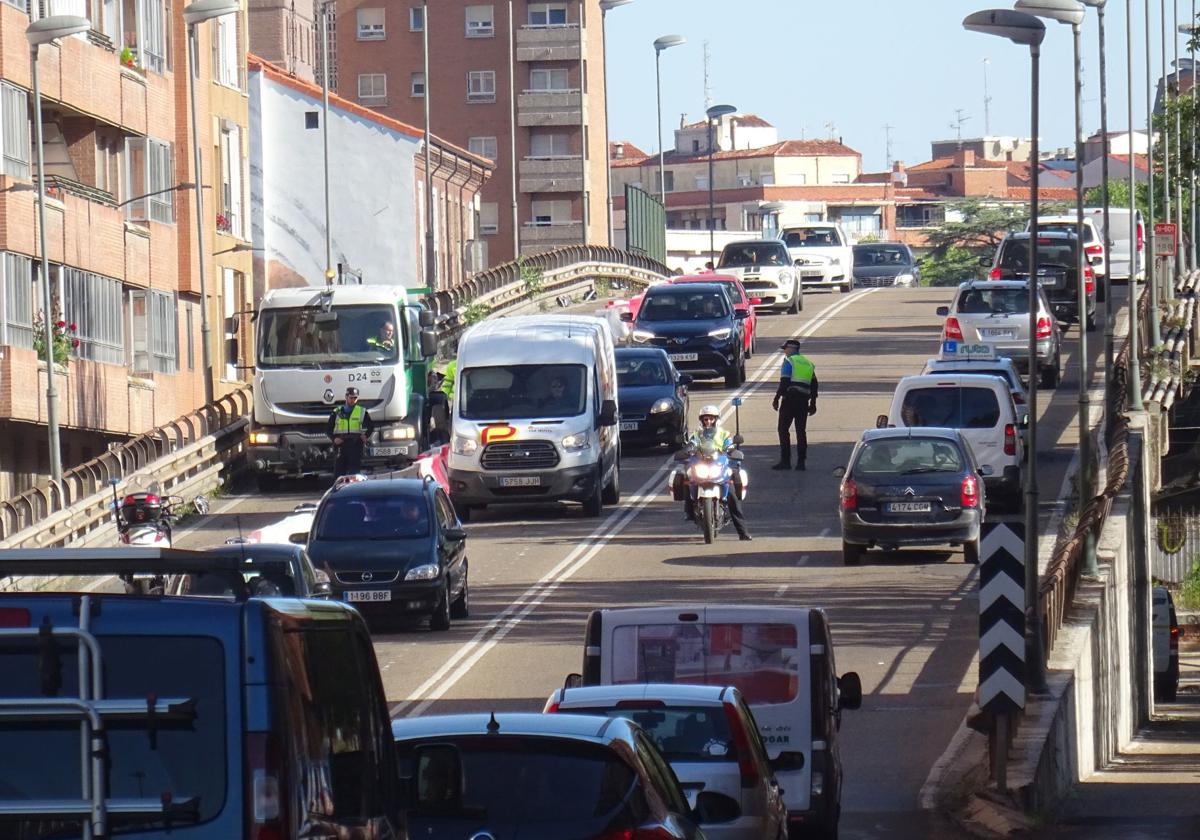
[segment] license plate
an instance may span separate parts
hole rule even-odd
[[[542,485],[540,477],[534,476],[528,477],[502,477],[499,484],[506,487],[533,487]]]
[[[392,600],[392,594],[390,590],[349,590],[345,592],[345,600],[348,602],[386,602]]]
[[[377,446],[370,449],[371,456],[380,457],[401,455],[404,451],[402,447],[396,446],[385,446],[383,447]]]
[[[619,424],[619,431],[636,431],[639,427],[639,422],[626,421]]]
[[[1011,339],[1016,337],[1017,331],[1014,329],[982,328],[980,331],[981,336],[987,338],[1000,338]]]
[[[800,270],[800,276],[806,278],[819,278],[824,276],[824,272],[820,270]]]
[[[669,357],[672,362],[689,362],[698,360],[698,353],[674,353],[669,355]]]
[[[894,502],[887,505],[888,512],[897,513],[924,513],[931,512],[931,502]]]

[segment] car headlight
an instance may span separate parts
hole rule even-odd
[[[726,327],[713,330],[708,333],[708,337],[720,340],[728,339],[732,334],[732,328]]]
[[[440,573],[440,567],[436,564],[424,564],[413,568],[408,571],[405,576],[406,581],[432,580],[437,578]]]
[[[416,437],[416,433],[413,427],[406,425],[399,426],[383,429],[381,433],[381,439],[386,440],[414,440]]]
[[[589,433],[585,431],[565,436],[561,441],[563,448],[569,451],[581,451],[588,448],[590,441]]]
[[[643,343],[650,341],[655,337],[654,333],[649,331],[638,329],[634,329],[631,334],[631,337],[634,342]]]
[[[790,283],[792,279],[792,274],[788,271],[781,271],[777,273],[776,280],[777,285]]]
[[[651,414],[664,413],[674,410],[675,406],[674,401],[668,398],[662,398],[653,404],[650,410]]]
[[[249,443],[252,445],[270,445],[278,443],[280,435],[276,432],[262,431],[252,431],[249,436]]]
[[[903,273],[896,276],[895,281],[895,285],[902,286],[911,286],[914,282],[914,276],[910,273]]]
[[[455,454],[462,455],[472,455],[478,448],[478,442],[471,438],[459,435],[456,435],[453,440],[452,449]]]

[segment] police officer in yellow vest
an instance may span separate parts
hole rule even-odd
[[[355,387],[347,387],[345,394],[345,402],[331,413],[327,425],[327,433],[331,438],[337,453],[335,468],[335,477],[360,472],[364,447],[373,429],[373,423],[366,409],[358,404],[359,390]]]
[[[807,442],[806,426],[808,417],[816,413],[816,402],[818,394],[818,383],[814,364],[804,355],[799,352],[800,342],[790,338],[781,347],[785,356],[782,366],[780,380],[772,407],[779,412],[778,427],[780,450],[780,461],[771,468],[777,470],[791,469],[790,444],[790,429],[794,424],[796,432],[797,454],[795,469],[806,470]]]

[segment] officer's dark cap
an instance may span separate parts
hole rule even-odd
[[[786,349],[789,347],[794,347],[798,348],[800,346],[800,342],[796,339],[788,339],[781,345],[781,349]]]
[[[346,397],[359,397],[359,392],[358,388],[354,387],[347,387],[345,394]]]

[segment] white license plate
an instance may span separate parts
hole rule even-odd
[[[507,487],[535,487],[541,485],[541,479],[537,476],[532,476],[528,477],[502,477],[499,485]]]
[[[674,353],[669,355],[669,357],[672,362],[683,362],[698,361],[698,353]]]
[[[824,272],[820,270],[800,270],[800,276],[804,278],[820,278],[824,276]]]
[[[886,504],[888,512],[897,513],[924,513],[931,512],[931,502],[895,502]]]
[[[987,338],[998,338],[1011,339],[1016,337],[1017,331],[1014,329],[982,328],[979,332],[982,337]]]
[[[390,590],[349,590],[345,592],[345,600],[348,602],[386,602],[392,600],[392,594]]]
[[[619,423],[619,431],[636,431],[639,427],[639,423],[634,421],[627,421]]]
[[[396,446],[389,446],[383,447],[378,446],[370,448],[370,455],[378,457],[395,456],[403,454],[404,450],[402,447]]]

